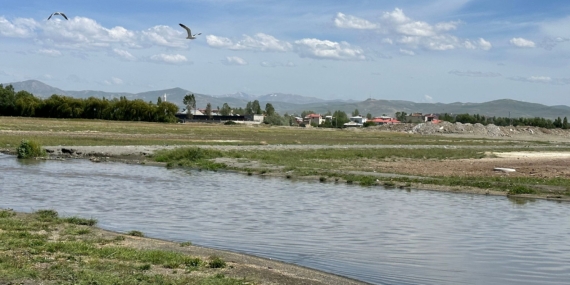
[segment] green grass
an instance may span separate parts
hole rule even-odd
[[[20,159],[25,159],[39,157],[44,157],[46,156],[46,152],[42,147],[37,141],[31,140],[23,139],[17,149],[17,157]]]
[[[472,139],[415,135],[403,133],[383,132],[373,130],[353,131],[338,129],[279,127],[273,127],[265,125],[253,126],[235,125],[231,126],[195,123],[187,124],[176,124],[141,122],[129,122],[75,119],[62,119],[7,117],[0,116],[0,131],[5,130],[0,139],[0,147],[5,147],[8,143],[13,147],[19,144],[23,137],[37,141],[43,145],[144,145],[197,145],[201,144],[220,145],[258,145],[262,141],[268,144],[298,144],[343,145],[352,144],[365,145],[370,144],[393,145],[450,145],[463,146],[472,145],[483,146],[488,145],[511,146],[521,145],[521,143],[506,140],[490,139]],[[551,145],[547,142],[532,142],[530,144]]]
[[[218,269],[225,267],[225,261],[220,258],[205,261],[200,258],[173,251],[148,249],[137,249],[121,245],[122,239],[104,239],[92,233],[91,226],[68,222],[77,221],[78,218],[72,219],[59,218],[54,210],[43,210],[30,214],[17,214],[9,210],[0,210],[0,272],[0,283],[13,284],[29,283],[44,284],[174,284],[217,284],[221,285],[254,284],[250,281],[225,277]],[[197,275],[187,273],[202,271]]]

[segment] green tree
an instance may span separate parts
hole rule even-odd
[[[262,114],[262,110],[260,104],[258,100],[254,100],[252,104],[252,106],[253,114],[260,115]]]
[[[347,114],[345,112],[338,110],[334,112],[332,121],[331,122],[332,126],[337,128],[341,128],[345,125],[344,124],[350,121]]]
[[[289,122],[283,117],[278,114],[274,112],[273,114],[265,116],[263,122],[266,124],[282,126],[283,125],[288,125]]]
[[[360,114],[358,109],[356,109],[352,112],[352,116],[355,117],[355,116],[359,116]]]
[[[246,104],[245,113],[243,114],[248,115],[253,115],[254,113],[253,105],[251,101]]]
[[[221,109],[220,110],[220,115],[224,116],[228,116],[232,114],[232,109],[229,105],[228,103],[224,103]]]
[[[31,117],[36,115],[36,111],[38,111],[41,109],[43,102],[41,99],[36,97],[32,94],[23,90],[16,93],[15,98],[15,113],[21,116]]]
[[[187,94],[183,99],[183,104],[186,105],[187,114],[187,118],[192,119],[193,115],[191,111],[191,110],[196,108],[196,102],[195,95],[193,94]]]
[[[8,85],[4,87],[1,83],[0,86],[0,115],[6,116],[15,115],[15,105],[16,101],[14,89],[12,85]]]
[[[563,130],[564,129],[570,129],[570,126],[568,122],[567,117],[564,117],[562,125]]]
[[[266,103],[265,110],[266,117],[267,116],[271,116],[275,114],[275,110],[271,103]]]
[[[302,111],[301,116],[303,118],[304,118],[308,115],[313,114],[315,114],[315,112],[311,110],[304,110],[306,111]]]
[[[367,113],[366,117],[369,121],[370,120],[373,118],[371,113]]]
[[[209,118],[207,119],[212,119],[212,107],[210,103],[207,103],[206,109],[205,111],[205,115]]]
[[[559,117],[557,117],[554,121],[553,123],[556,128],[562,128],[562,123],[563,125],[562,119]]]
[[[397,120],[401,122],[405,122],[406,121],[407,113],[402,111],[403,112],[396,112],[395,115]]]

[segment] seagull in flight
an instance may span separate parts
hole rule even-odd
[[[196,34],[192,35],[190,28],[189,28],[186,26],[180,23],[179,25],[186,30],[188,34],[187,39],[193,39],[197,38],[194,36],[198,35],[201,35],[201,33]]]
[[[68,19],[68,17],[62,12],[55,12],[51,14],[48,18],[48,20],[50,20],[52,16],[57,15],[59,15],[63,16],[67,21]]]

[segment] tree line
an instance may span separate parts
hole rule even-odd
[[[178,106],[169,102],[162,102],[159,96],[156,104],[152,102],[146,102],[140,99],[130,100],[123,96],[109,100],[104,98],[100,98],[90,97],[86,99],[69,97],[55,94],[46,99],[39,98],[26,91],[21,91],[15,92],[12,85],[4,86],[0,83],[0,115],[5,116],[39,117],[52,118],[72,118],[133,121],[166,122],[177,122],[175,115],[178,111]]]

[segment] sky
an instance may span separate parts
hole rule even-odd
[[[369,98],[421,102],[485,102],[498,99],[510,99],[552,105],[570,105],[570,2],[558,0],[397,0],[393,1],[359,0],[344,1],[328,0],[161,0],[108,0],[88,1],[66,0],[28,0],[24,1],[4,1],[0,10],[0,82],[15,82],[34,79],[64,90],[93,90],[134,93],[178,87],[200,94],[219,95],[240,92],[256,95],[286,93],[328,99],[364,100]],[[197,39],[189,40],[179,22],[191,28]],[[64,12],[69,20],[57,14],[48,19],[53,12]]]

